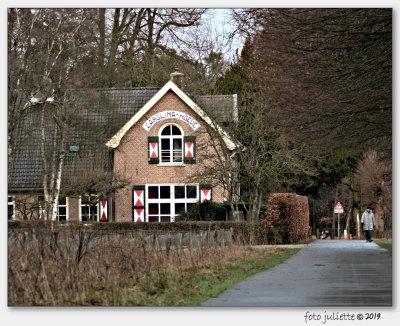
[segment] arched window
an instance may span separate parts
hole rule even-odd
[[[166,125],[162,130],[160,135],[161,145],[161,163],[175,163],[183,161],[183,136],[181,130],[175,125]]]

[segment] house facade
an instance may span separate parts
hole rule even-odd
[[[83,196],[69,196],[62,198],[59,203],[57,219],[74,221],[159,222],[173,222],[178,215],[199,201],[210,200],[221,203],[227,200],[223,187],[217,183],[211,185],[194,177],[206,166],[210,166],[212,158],[211,152],[218,150],[210,130],[219,134],[218,138],[228,150],[233,152],[236,146],[221,127],[222,123],[234,120],[236,115],[236,96],[206,96],[194,99],[182,89],[182,74],[175,72],[164,86],[158,89],[122,90],[109,90],[111,96],[120,96],[115,110],[124,110],[126,120],[124,124],[117,127],[104,146],[111,164],[109,164],[115,177],[124,179],[127,185],[107,197],[96,202],[90,199],[97,194],[87,194]],[[25,218],[17,204],[22,199],[33,207],[32,218],[45,219],[43,199],[38,181],[38,188],[22,191],[9,185],[9,219],[18,219]],[[209,112],[220,114],[216,120],[211,118]],[[79,146],[69,146],[70,151],[76,151]],[[208,106],[208,112],[202,108]],[[142,95],[131,95],[135,92]]]

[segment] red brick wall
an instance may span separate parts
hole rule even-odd
[[[196,136],[196,144],[205,143],[209,136],[205,132],[204,121],[193,111],[173,92],[169,91],[124,135],[119,145],[114,152],[114,170],[116,175],[120,175],[130,181],[129,185],[124,189],[117,192],[115,198],[115,221],[132,221],[132,186],[136,185],[170,183],[189,183],[189,178],[201,167],[200,164],[187,164],[184,166],[160,166],[148,163],[148,136],[159,136],[159,131],[165,124],[172,123],[179,125],[182,129],[185,136]],[[153,125],[150,131],[146,131],[142,126],[145,121],[153,115],[164,110],[176,110],[189,114],[202,125],[195,131],[186,123],[177,119],[167,119],[160,121]],[[223,189],[219,187],[214,187],[212,196],[214,201],[221,202],[224,200]],[[202,153],[197,152],[196,156]]]

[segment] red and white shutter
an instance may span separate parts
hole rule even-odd
[[[202,202],[206,200],[211,201],[212,199],[212,190],[211,185],[200,185],[200,202]]]
[[[185,142],[185,158],[193,158],[194,156],[194,144],[191,142]]]
[[[150,159],[154,159],[158,158],[158,143],[154,142],[151,142],[150,144],[149,142]]]
[[[148,137],[148,155],[149,163],[152,164],[158,164],[159,162],[159,142],[158,137]]]
[[[133,189],[134,195],[134,207],[143,207],[144,205],[144,189],[135,189],[134,191]]]
[[[107,221],[108,219],[108,213],[107,209],[108,205],[107,204],[107,200],[101,200],[100,203],[100,221]]]
[[[144,222],[145,220],[144,211],[144,207],[142,208],[134,208],[134,222]]]
[[[194,164],[195,162],[195,158],[196,154],[195,150],[196,144],[196,137],[194,136],[185,136],[184,139],[184,163],[189,164]]]
[[[145,188],[144,184],[139,186],[134,186],[133,189],[133,221],[136,222],[145,222]]]

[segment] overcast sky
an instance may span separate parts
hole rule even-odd
[[[226,37],[230,34],[235,31],[235,25],[232,21],[231,14],[230,16],[231,8],[216,8],[209,10],[209,14],[205,16],[205,19],[210,19],[215,29],[217,34],[225,35]],[[236,49],[240,55],[240,53],[244,40],[243,38],[237,35],[233,38],[233,43],[231,44],[231,48],[224,48],[223,50],[226,59],[232,60],[235,57]]]

